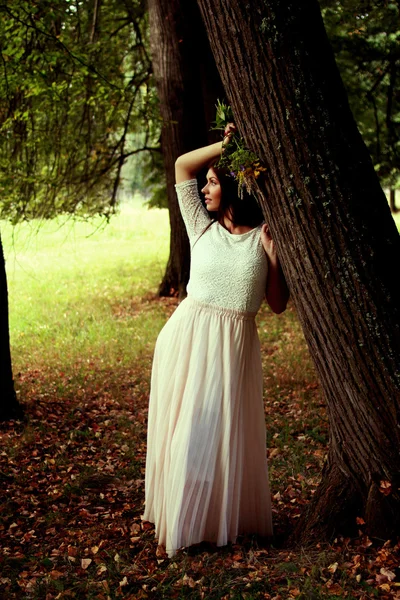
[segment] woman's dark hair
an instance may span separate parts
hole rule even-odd
[[[212,166],[211,168],[215,171],[221,186],[221,200],[219,208],[214,214],[217,221],[225,227],[224,220],[224,215],[228,212],[234,226],[244,225],[252,228],[256,227],[262,223],[264,219],[261,209],[255,197],[243,190],[243,198],[239,197],[238,181],[225,169],[219,168]]]

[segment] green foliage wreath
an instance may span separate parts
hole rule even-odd
[[[243,139],[236,130],[231,136],[229,141],[224,146],[224,151],[220,159],[217,164],[218,167],[228,170],[231,176],[238,182],[239,192],[239,196],[243,198],[243,190],[252,195],[255,191],[255,181],[266,170],[255,153],[247,149]],[[212,129],[224,132],[227,125],[233,122],[233,114],[230,106],[218,100],[216,107],[216,116],[215,125]]]

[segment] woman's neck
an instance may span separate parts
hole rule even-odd
[[[251,230],[253,228],[252,227],[245,225],[239,225],[235,226],[231,219],[226,215],[223,218],[223,223],[225,227],[230,233],[235,234],[240,234],[245,233]]]

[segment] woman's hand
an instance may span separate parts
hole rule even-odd
[[[266,298],[269,305],[276,314],[282,313],[286,308],[289,297],[289,291],[277,254],[275,244],[270,233],[269,226],[263,223],[261,231],[261,241],[268,258],[268,270],[266,290]]]
[[[225,128],[224,132],[223,145],[227,145],[229,142],[232,136],[237,130],[237,129],[234,123],[228,123]]]
[[[278,262],[277,254],[275,244],[270,233],[268,225],[264,223],[261,230],[261,238],[262,244],[267,255],[271,263],[274,265]]]

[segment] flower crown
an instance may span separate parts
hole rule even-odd
[[[266,170],[255,153],[247,149],[241,136],[236,131],[231,134],[228,142],[224,144],[224,151],[216,166],[227,170],[231,177],[238,181],[239,197],[243,199],[244,190],[249,194],[254,194],[255,190],[255,182],[259,175]],[[211,129],[225,131],[226,126],[233,121],[233,114],[230,106],[226,105],[218,100],[216,107],[216,115],[215,126]]]

